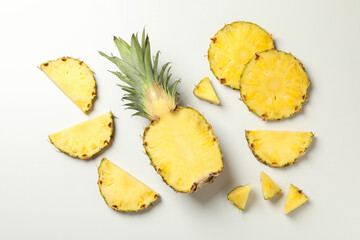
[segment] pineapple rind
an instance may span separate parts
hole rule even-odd
[[[230,192],[228,193],[227,197],[230,202],[234,205],[241,210],[243,210],[245,209],[248,198],[248,196],[251,190],[251,185],[249,184],[243,186],[239,186],[235,188]],[[235,201],[234,200],[232,197],[233,194],[236,194],[237,191],[241,191],[242,194],[247,194],[241,197],[245,197],[242,199],[239,200],[243,200],[243,202],[239,203]]]
[[[284,208],[284,214],[288,214],[300,207],[304,205],[309,199],[301,190],[292,184],[290,184],[290,185]],[[293,198],[298,198],[297,201]]]
[[[255,149],[251,146],[251,142],[249,136],[247,135],[249,135],[251,131],[247,130],[245,130],[245,134],[248,145],[256,159],[260,162],[270,167],[279,168],[290,166],[296,164],[296,160],[300,157],[306,153],[306,151],[311,144],[312,143],[312,139],[314,135],[313,132],[308,132],[311,134],[311,138],[307,145],[305,146],[303,151],[297,155],[294,159],[286,162],[285,164],[281,165],[273,165],[271,161],[264,159],[257,154]]]
[[[196,112],[208,125],[209,134],[213,137],[214,141],[214,144],[216,144],[220,154],[221,158],[221,168],[220,168],[216,171],[211,172],[207,173],[207,175],[200,179],[192,183],[192,185],[186,189],[181,189],[173,184],[170,183],[165,174],[159,167],[154,164],[154,160],[148,148],[148,144],[146,139],[149,129],[159,123],[159,121],[154,121],[150,123],[148,127],[146,127],[143,136],[143,145],[146,152],[150,160],[151,164],[158,173],[162,178],[164,182],[174,190],[174,191],[182,193],[190,193],[198,191],[199,189],[208,183],[212,183],[216,177],[220,174],[223,169],[223,166],[222,155],[219,143],[217,138],[214,134],[212,127],[200,113],[194,109],[190,107],[179,107],[174,111],[180,111],[184,109],[190,109]]]
[[[98,168],[98,175],[99,179],[97,185],[98,183],[100,193],[107,205],[111,208],[117,211],[122,212],[137,212],[145,209],[153,203],[160,198],[160,195],[151,189],[143,183],[122,169],[105,158],[103,158]],[[135,180],[141,183],[151,190],[154,194],[153,199],[151,199],[146,203],[142,205],[137,208],[131,209],[124,209],[116,207],[108,201],[105,195],[103,194],[101,178],[101,168],[104,163],[107,163],[105,162],[109,162],[119,168],[124,172],[130,176],[128,177],[135,178]]]

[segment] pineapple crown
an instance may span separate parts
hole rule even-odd
[[[177,93],[176,88],[180,79],[169,85],[171,76],[170,71],[169,62],[164,64],[158,74],[159,50],[153,58],[153,64],[151,58],[151,51],[149,38],[144,29],[142,35],[141,46],[138,38],[138,34],[133,34],[131,38],[131,44],[129,44],[119,37],[114,37],[115,44],[120,54],[121,58],[112,55],[109,56],[99,50],[100,54],[115,64],[119,68],[121,72],[117,71],[110,71],[127,85],[118,84],[123,90],[127,92],[122,99],[128,101],[125,105],[127,109],[132,109],[136,111],[133,115],[137,115],[147,118],[152,121],[160,118],[160,116],[175,109],[177,105]]]

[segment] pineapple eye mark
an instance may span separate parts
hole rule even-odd
[[[148,146],[148,143],[146,142],[145,141],[143,145],[145,146]]]
[[[214,44],[215,42],[216,44],[217,38],[213,37],[215,38],[211,38],[211,40]]]
[[[213,139],[214,143],[217,139],[215,136]]]
[[[108,144],[110,143],[106,140],[105,139],[104,144]]]
[[[108,125],[109,128],[110,126],[110,129],[112,125],[111,121]]]
[[[243,98],[246,102],[247,99],[246,94],[245,96],[244,94]]]
[[[298,193],[301,194],[302,192],[302,190],[298,190]]]
[[[87,106],[89,109],[91,106],[90,102]]]
[[[144,204],[143,203],[140,207],[140,209],[144,209],[146,205]]]
[[[45,63],[44,66],[46,67],[50,64],[47,63]]]
[[[99,184],[102,185],[102,181],[100,180],[99,179]]]
[[[95,92],[92,92],[92,96],[96,95],[95,94]]]
[[[258,60],[260,56],[258,53],[255,53],[255,60]]]
[[[252,148],[254,148],[254,144],[253,143],[249,146]]]
[[[82,157],[85,157],[83,158],[87,157],[87,154],[83,154]]]
[[[297,105],[295,108],[295,111],[297,111],[299,107]]]
[[[112,207],[117,209],[119,207],[116,205],[112,205]]]
[[[305,99],[307,97],[304,95],[303,94],[302,99]]]
[[[82,65],[83,63],[83,61],[81,61],[80,60],[79,65]]]
[[[64,61],[68,60],[64,57],[63,59],[62,57],[62,61],[66,62]]]
[[[221,78],[220,81],[221,85],[222,84],[226,83],[226,79],[225,78]]]
[[[260,116],[265,120],[269,117],[265,114],[264,114]]]

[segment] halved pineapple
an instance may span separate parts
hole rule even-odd
[[[103,158],[99,167],[98,166],[98,171],[99,177],[98,184],[100,192],[108,206],[113,209],[117,211],[130,212],[134,212],[142,210],[148,207],[152,203],[156,201],[159,197],[159,194],[154,191],[137,179],[113,163],[109,161],[105,158]]]
[[[311,132],[280,131],[272,131],[262,130],[250,131],[246,130],[245,133],[248,144],[254,155],[258,160],[266,165],[273,167],[284,167],[296,163],[296,159],[305,154],[306,149],[310,146],[314,134]]]
[[[227,196],[228,200],[237,207],[241,210],[244,210],[245,208],[249,193],[251,189],[251,185],[249,184],[248,184],[244,186],[239,186],[232,190]]]
[[[179,107],[170,114],[162,116],[160,121],[151,123],[145,130],[143,140],[145,149],[152,163],[156,170],[162,177],[165,182],[176,191],[186,193],[195,191],[200,188],[205,184],[212,181],[223,169],[222,155],[220,150],[219,143],[213,132],[212,128],[201,114],[192,108],[186,107]]]
[[[290,185],[289,191],[287,196],[285,205],[284,210],[284,214],[287,214],[293,211],[299,207],[305,204],[309,199],[300,189],[295,186],[291,184]]]
[[[97,153],[110,143],[113,131],[113,116],[111,112],[105,114],[88,120],[73,126],[65,129],[59,132],[49,135],[50,142],[56,146],[59,150],[73,157],[77,157],[83,159],[87,159],[91,157]]]
[[[249,110],[253,112],[264,120],[277,120],[288,117],[301,110],[303,102],[307,99],[307,90],[310,83],[302,63],[289,53],[276,50],[269,50],[255,55],[246,66],[241,76],[240,83],[240,90],[241,98],[247,106]]]
[[[243,71],[245,65],[257,52],[261,52],[270,49],[274,48],[274,44],[270,34],[254,23],[238,21],[227,25],[215,34],[215,35],[211,40],[210,47],[208,51],[208,58],[210,65],[210,67],[214,74],[220,82],[235,89],[239,89],[240,77]]]
[[[266,174],[262,171],[261,174],[262,190],[264,199],[267,200],[271,199],[277,195],[281,192],[281,190],[273,180]]]
[[[195,96],[201,99],[217,105],[221,104],[214,90],[210,80],[207,76],[206,78],[202,79],[195,87],[193,92]]]
[[[92,72],[88,66],[82,61],[69,57],[63,57],[56,60],[52,60],[41,64],[40,68],[76,105],[86,114],[91,108],[93,103],[93,100],[96,95],[96,85],[94,77]]]

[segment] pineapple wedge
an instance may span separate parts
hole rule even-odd
[[[246,64],[257,52],[261,52],[266,50],[274,48],[274,44],[270,34],[254,23],[238,21],[227,25],[215,34],[215,35],[211,40],[210,46],[208,52],[208,58],[211,70],[220,82],[221,83],[238,90],[240,86],[240,77]]]
[[[261,174],[262,190],[264,199],[267,200],[271,199],[277,195],[281,192],[281,190],[276,184],[268,175],[263,172],[261,172]]]
[[[196,86],[193,91],[194,95],[200,99],[207,101],[214,104],[219,105],[220,103],[220,102],[214,90],[210,80],[207,76],[206,78],[202,79]]]
[[[288,214],[306,203],[309,199],[300,189],[295,186],[291,184],[289,190],[286,200],[286,201],[284,209],[284,214]]]
[[[113,163],[104,158],[103,158],[98,168],[98,172],[99,176],[98,184],[100,192],[108,206],[113,209],[117,211],[128,212],[134,212],[142,210],[148,207],[152,203],[156,201],[159,197],[159,194],[155,192],[143,183],[135,178],[131,175]]]
[[[41,64],[40,69],[62,90],[64,94],[68,96],[84,113],[87,113],[91,108],[93,104],[93,100],[96,95],[96,85],[94,77],[92,72],[88,66],[82,61],[69,57],[63,57],[56,60],[52,60]]]
[[[227,196],[228,200],[237,207],[241,210],[244,210],[245,208],[249,193],[251,189],[251,185],[249,184],[248,184],[244,186],[239,186],[232,190]]]
[[[253,112],[264,120],[279,120],[288,117],[301,110],[303,102],[307,99],[307,91],[309,84],[308,76],[303,67],[302,63],[289,53],[276,50],[269,50],[255,55],[247,64],[241,76],[240,83],[240,92],[242,101],[246,104],[249,110]]]
[[[113,131],[113,116],[111,112],[105,114],[88,120],[68,128],[56,133],[49,135],[49,139],[52,144],[56,146],[59,150],[73,157],[76,157],[82,159],[87,159],[99,152],[110,143]]]
[[[295,164],[297,159],[304,154],[306,150],[310,145],[312,141],[314,134],[311,132],[278,131],[260,131],[262,130],[250,131],[246,130],[245,133],[249,148],[250,148],[256,158],[262,163],[271,167],[284,167],[290,165]]]

